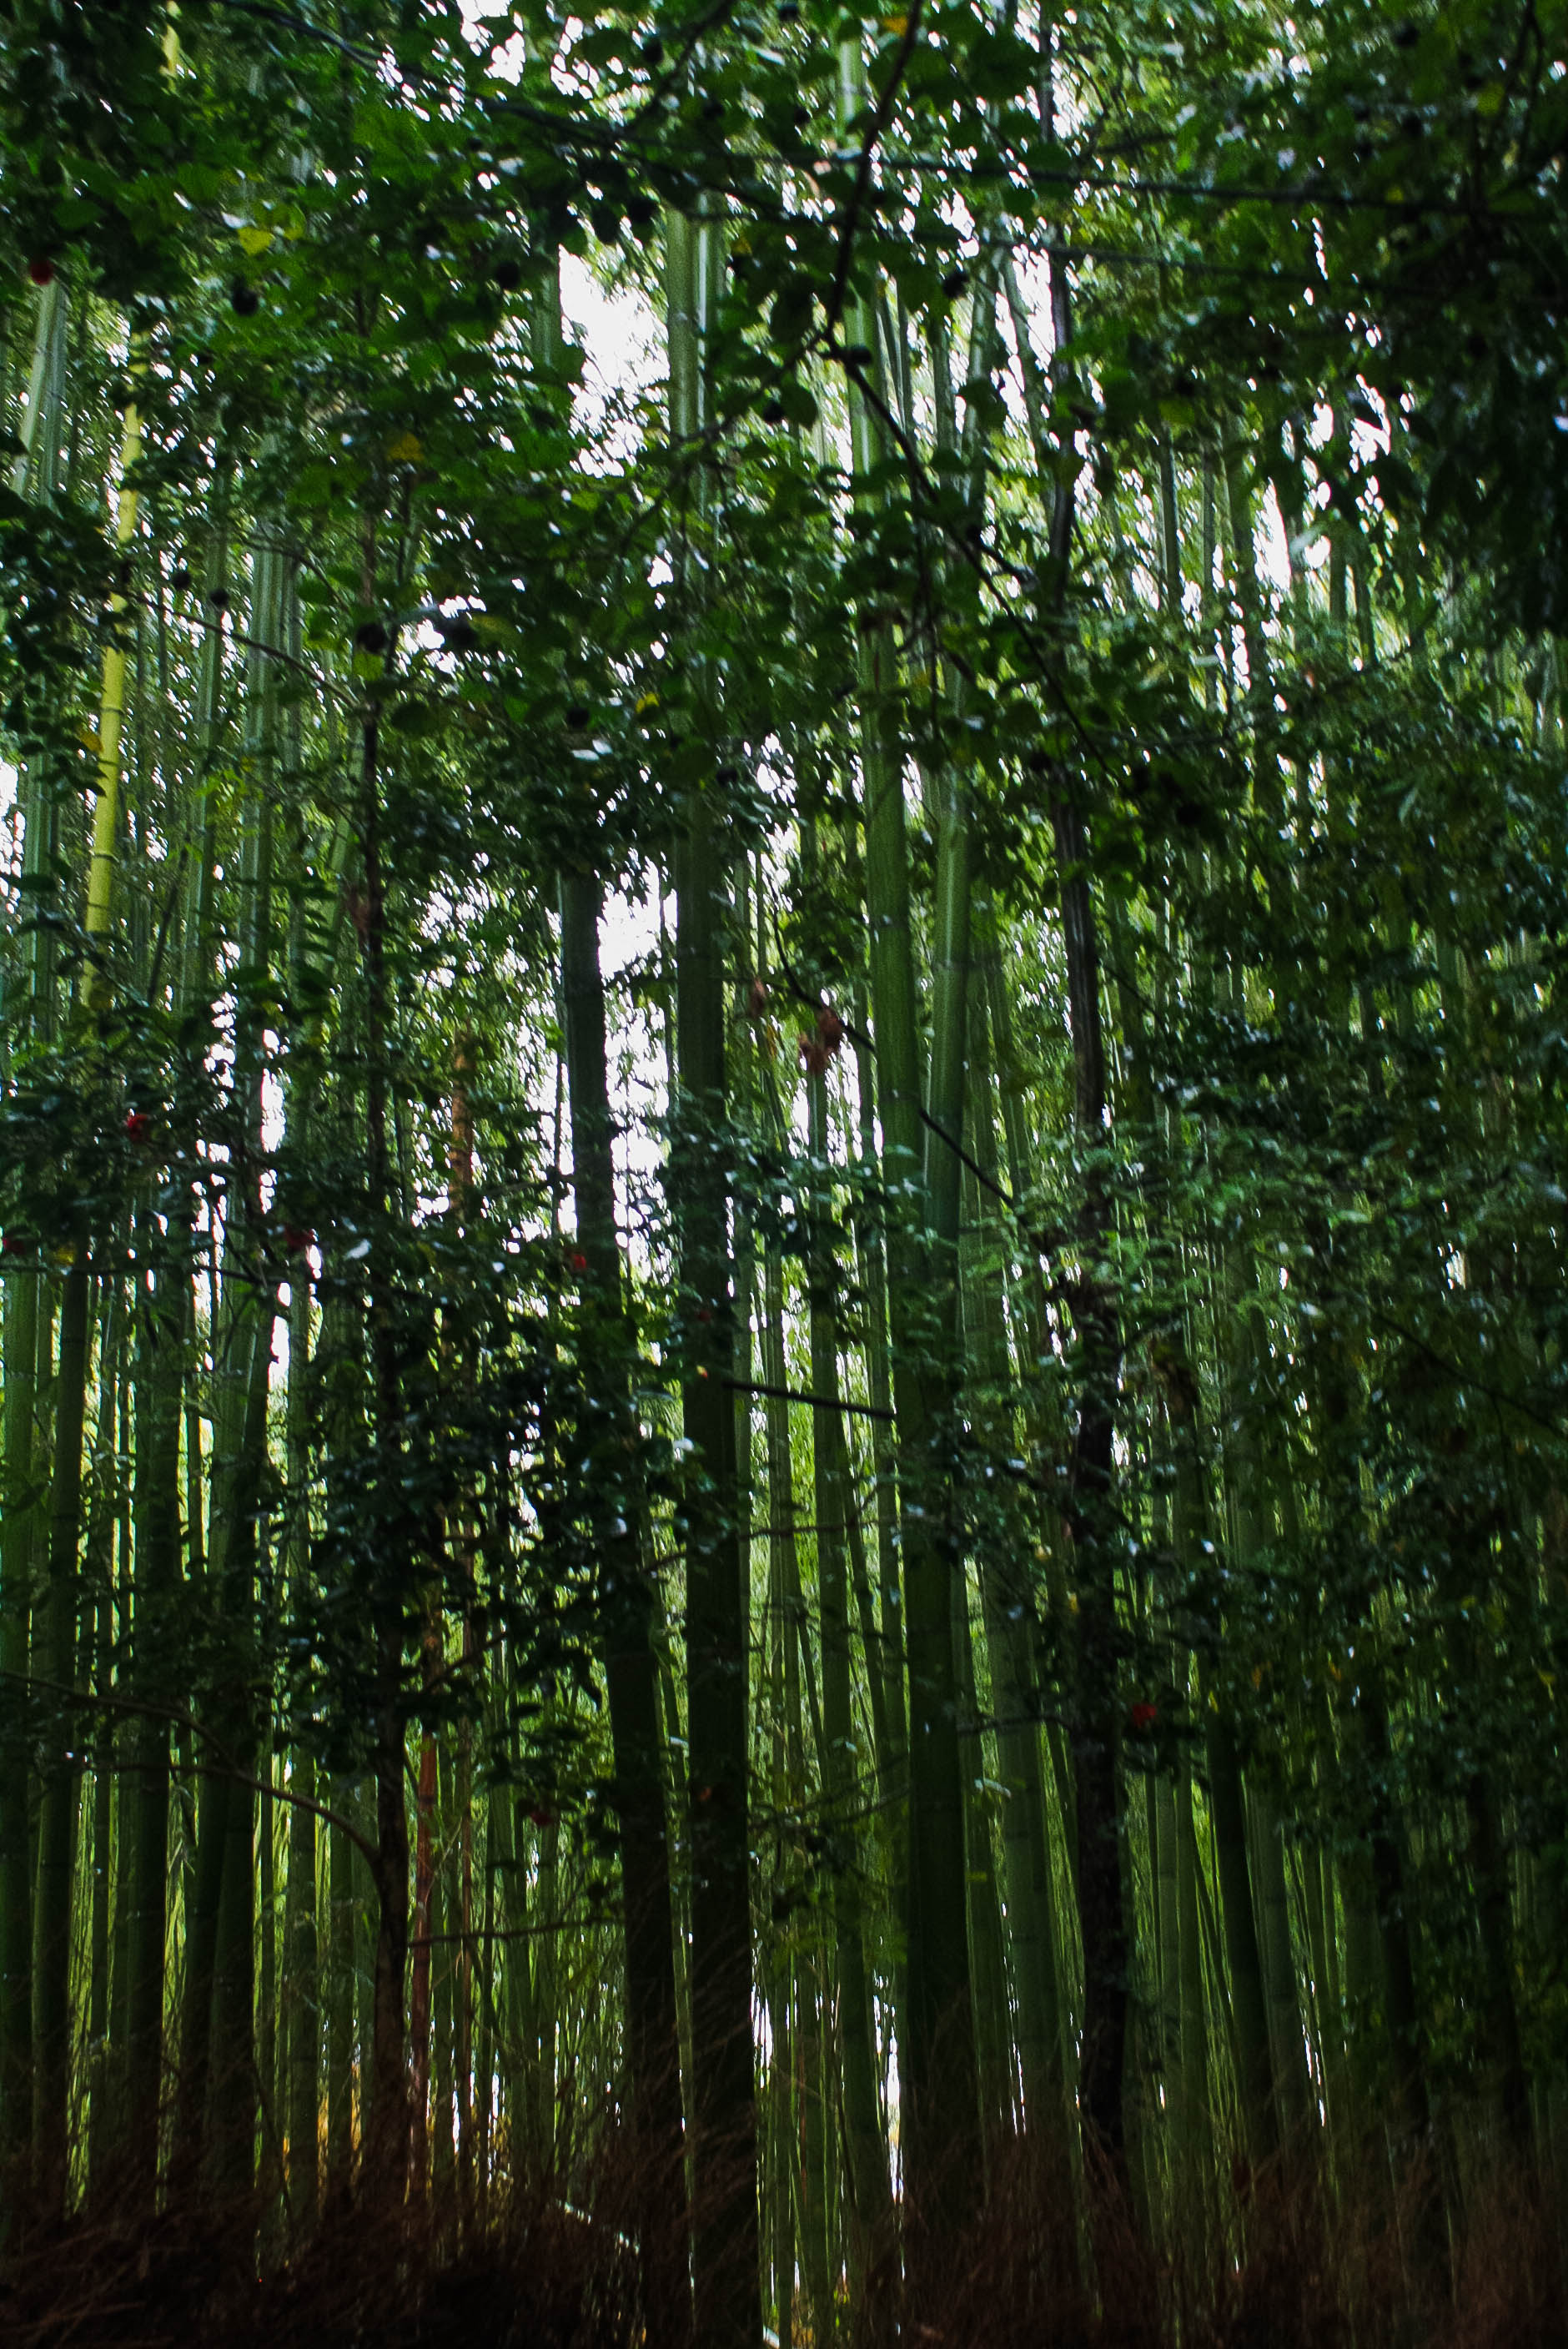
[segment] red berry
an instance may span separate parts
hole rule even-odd
[[[37,255],[29,262],[27,274],[30,281],[36,285],[41,288],[48,286],[54,280],[56,274],[56,265],[53,260],[46,255]]]
[[[1130,1724],[1136,1733],[1144,1733],[1152,1726],[1158,1716],[1158,1708],[1154,1703],[1145,1701],[1133,1704],[1130,1711]]]
[[[283,1236],[286,1250],[290,1255],[299,1255],[306,1251],[312,1244],[314,1235],[309,1230],[292,1226],[285,1226]]]
[[[582,1272],[587,1269],[588,1260],[584,1253],[573,1251],[570,1259],[571,1268],[575,1272]]]
[[[146,1140],[150,1131],[150,1120],[145,1112],[132,1111],[126,1117],[124,1129],[127,1138],[135,1144]]]

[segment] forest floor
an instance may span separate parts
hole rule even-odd
[[[587,2211],[541,2190],[512,2188],[479,2217],[432,2193],[418,2223],[344,2196],[291,2240],[275,2201],[267,2216],[180,2212],[134,2217],[129,2195],[47,2228],[26,2223],[12,2202],[0,2251],[0,2342],[5,2349],[655,2349],[644,2328],[621,2197],[610,2193]],[[1315,2192],[1252,2191],[1246,2256],[1214,2262],[1190,2255],[1202,2224],[1180,2231],[1188,2250],[1153,2251],[1122,2216],[1101,2214],[1096,2228],[1101,2290],[1087,2297],[1056,2207],[1044,2208],[1038,2176],[1004,2185],[959,2245],[930,2306],[896,2308],[888,2292],[863,2294],[859,2323],[843,2309],[838,2341],[853,2349],[1568,2349],[1568,2271],[1555,2206],[1504,2178],[1471,2193],[1461,2240],[1445,2225],[1436,2268],[1421,2262],[1421,2209],[1378,2195],[1342,2199],[1330,2224]],[[798,2300],[791,2349],[821,2349],[803,2304]]]

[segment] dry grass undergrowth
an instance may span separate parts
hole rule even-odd
[[[1243,2243],[1199,2211],[1172,2249],[1151,2249],[1104,2180],[1089,2195],[1097,2292],[1084,2288],[1067,2168],[1016,2145],[992,2162],[987,2206],[923,2282],[923,2304],[900,2307],[885,2278],[866,2294],[860,2349],[1568,2349],[1562,2200],[1506,2169],[1470,2189],[1458,2240],[1439,2220],[1428,2182],[1411,2176],[1398,2191],[1383,2178],[1328,2203],[1317,2182],[1283,2175],[1253,2182],[1229,2214]],[[307,2230],[271,2213],[192,2202],[147,2218],[134,2180],[106,2182],[93,2207],[46,2228],[10,2196],[0,2265],[0,2342],[5,2349],[662,2349],[645,2336],[629,2237],[634,2197],[612,2154],[567,2206],[548,2184],[514,2179],[492,2191],[485,2210],[460,2214],[449,2199],[395,2211],[342,2194]],[[794,2349],[819,2349],[799,2300]]]

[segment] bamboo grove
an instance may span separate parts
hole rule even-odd
[[[1241,2273],[1270,2181],[1288,2177],[1329,2226],[1385,2196],[1388,2261],[1444,2299],[1489,2182],[1506,2172],[1553,2210],[1568,2145],[1563,1279],[1564,624],[1568,447],[1562,8],[1126,0],[1103,12],[933,0],[862,20],[818,0],[592,12],[25,0],[4,34],[4,1509],[0,1620],[0,2121],[6,2255],[95,2208],[242,2211],[253,2267],[355,2199],[471,2230],[521,2177],[583,2209],[613,2172],[651,2344],[892,2337],[901,2300],[935,2311],[1022,2151],[1043,2181],[1028,2256],[1106,2306],[1126,2230],[1188,2275]]]

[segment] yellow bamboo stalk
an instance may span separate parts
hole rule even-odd
[[[126,688],[126,655],[115,630],[105,651],[98,722],[98,786],[88,876],[85,929],[89,940],[103,940],[108,934],[117,851],[121,740]],[[135,400],[127,405],[122,435],[116,544],[123,556],[135,537],[139,494],[129,482],[141,449],[141,419]],[[170,5],[161,44],[166,75],[172,78],[181,66],[181,51],[174,20],[179,9]],[[86,1000],[92,1003],[100,992],[102,960],[89,954],[85,978]],[[118,621],[129,607],[129,600],[117,587],[110,601],[111,620]],[[133,346],[131,369],[133,377],[141,371]]]
[[[122,734],[128,659],[117,633],[105,649],[98,733],[98,784],[88,876],[85,927],[88,940],[102,940],[108,933],[117,846]],[[120,483],[115,543],[123,554],[135,538],[139,497],[129,480],[140,453],[141,428],[139,408],[132,402],[126,409],[121,448]],[[118,622],[129,607],[129,597],[117,588],[110,600],[111,619]],[[89,1002],[98,992],[100,967],[96,958],[89,964],[86,983]]]

